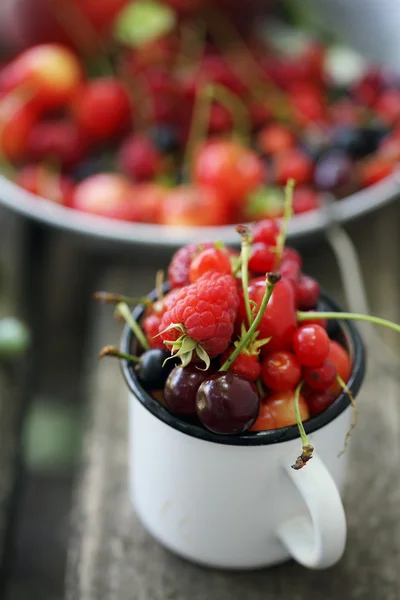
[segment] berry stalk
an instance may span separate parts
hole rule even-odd
[[[236,231],[240,234],[241,238],[241,274],[243,293],[244,299],[247,318],[249,326],[252,324],[253,316],[250,304],[249,293],[248,289],[249,283],[248,263],[250,255],[252,239],[251,238],[251,234],[247,226],[242,225],[236,226]]]
[[[93,294],[93,298],[97,301],[107,304],[113,304],[124,303],[130,306],[135,306],[139,304],[143,304],[149,307],[152,303],[152,301],[146,297],[138,298],[112,293],[100,291],[98,291]]]
[[[127,304],[122,302],[117,305],[115,312],[116,314],[121,316],[129,326],[144,350],[149,350],[150,346],[143,332],[136,321],[133,318]]]
[[[279,273],[267,273],[266,280],[266,288],[258,313],[246,334],[240,341],[232,353],[223,364],[219,370],[220,371],[227,371],[233,362],[250,340],[257,329],[258,326],[267,307],[270,298],[276,284],[280,279],[281,277]]]
[[[108,356],[114,357],[127,360],[133,362],[139,362],[140,358],[130,354],[121,352],[118,348],[114,346],[109,345],[102,348],[98,356],[98,359],[102,359],[103,357]]]
[[[246,147],[250,145],[250,140],[249,140],[251,128],[249,113],[247,107],[237,95],[233,93],[227,88],[219,84],[214,83],[210,84],[212,92],[212,98],[221,104],[225,106],[232,116],[233,126],[233,132],[239,137],[239,141]]]
[[[362,321],[388,328],[399,333],[400,333],[400,325],[386,319],[365,314],[340,312],[325,312],[311,311],[307,312],[303,311],[298,311],[296,313],[298,321],[304,321],[318,319],[326,319],[349,320]]]
[[[185,179],[189,177],[192,169],[192,165],[197,146],[199,146],[206,134],[209,118],[212,99],[212,91],[210,85],[206,85],[199,90],[196,95],[186,148],[186,149],[183,161],[183,173]]]
[[[293,215],[293,193],[295,182],[293,179],[289,179],[286,184],[285,188],[284,205],[284,212],[282,221],[279,233],[277,240],[276,249],[275,264],[275,268],[279,268],[281,263],[284,249],[286,241],[288,225]]]
[[[300,435],[302,443],[302,454],[296,458],[295,462],[292,466],[293,469],[298,470],[302,468],[312,457],[312,455],[314,448],[310,443],[306,434],[301,418],[299,406],[299,398],[302,386],[304,382],[302,380],[296,388],[294,398],[294,405],[296,420]]]

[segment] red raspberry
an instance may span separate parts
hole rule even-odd
[[[259,378],[261,370],[261,366],[258,359],[258,355],[241,352],[233,362],[230,367],[229,370],[251,381],[255,381]],[[236,348],[230,345],[221,356],[220,361],[221,367]]]
[[[194,257],[203,250],[214,246],[211,242],[206,242],[199,244],[189,244],[180,248],[172,257],[168,270],[168,278],[171,288],[178,288],[189,284],[189,272],[191,263]]]
[[[228,345],[232,336],[239,303],[236,281],[231,275],[221,275],[217,273],[207,273],[194,283],[185,287],[175,303],[163,316],[160,326],[161,339],[166,342],[176,342],[166,344],[171,347],[172,353],[180,355],[183,364],[188,364],[191,360],[195,349],[200,358],[208,365],[209,359],[215,357],[224,352]]]

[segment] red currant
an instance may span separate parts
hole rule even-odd
[[[277,123],[267,125],[258,135],[258,145],[261,150],[267,154],[275,154],[279,152],[293,148],[295,144],[295,138],[292,132],[285,127]]]
[[[255,224],[253,231],[253,241],[263,243],[269,246],[275,246],[280,230],[280,226],[278,221],[274,219],[265,219]]]
[[[316,307],[320,296],[320,286],[318,282],[313,278],[309,276],[305,275],[301,275],[297,281],[296,290],[296,301],[297,307],[301,310],[310,310]]]
[[[335,380],[336,374],[336,369],[333,363],[329,360],[325,360],[321,366],[317,367],[303,367],[303,374],[304,380],[310,388],[318,391],[322,391],[328,389],[332,385]]]
[[[300,380],[301,376],[301,366],[297,357],[292,353],[285,351],[276,351],[267,355],[262,362],[261,367],[261,378],[265,385],[275,391],[284,391],[296,387]]]
[[[252,246],[248,264],[249,269],[251,272],[259,274],[263,273],[264,274],[273,270],[275,261],[275,253],[273,252],[274,248],[266,245],[263,243],[254,243]]]
[[[293,336],[293,348],[301,364],[305,366],[316,367],[321,366],[328,356],[330,340],[325,330],[320,325],[303,325],[298,329],[295,332]]]
[[[320,392],[316,391],[307,395],[307,404],[311,415],[314,416],[322,412],[331,405],[334,400],[336,396],[331,391],[325,390]]]

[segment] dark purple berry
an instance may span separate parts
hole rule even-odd
[[[196,397],[197,391],[200,385],[206,378],[210,377],[210,371],[204,371],[198,368],[195,365],[191,364],[186,367],[177,366],[170,373],[164,387],[164,396],[166,405],[173,413],[181,415],[192,416],[196,416]]]
[[[135,369],[135,372],[141,384],[147,389],[155,390],[163,388],[168,376],[175,365],[174,358],[165,362],[171,355],[168,351],[156,348],[147,351],[142,354],[138,363]]]
[[[328,191],[333,191],[338,189],[347,184],[351,181],[353,170],[353,163],[346,154],[339,150],[332,150],[325,153],[318,161],[315,167],[314,176],[314,183],[318,189]]]
[[[197,392],[196,401],[197,415],[204,426],[212,432],[220,434],[237,434],[248,430],[253,424],[258,416],[260,401],[256,386],[250,381],[228,371],[229,372],[219,372],[211,376],[201,384]]]

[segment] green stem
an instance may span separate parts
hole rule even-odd
[[[116,313],[122,316],[125,321],[129,326],[141,345],[144,350],[149,350],[150,346],[143,332],[136,321],[133,318],[129,308],[127,304],[122,302],[117,305],[116,309]]]
[[[140,358],[130,354],[122,352],[114,346],[105,346],[100,352],[98,358],[100,359],[106,356],[109,356],[127,360],[136,363],[140,361]]]
[[[363,314],[342,312],[328,312],[308,311],[310,312],[302,311],[297,311],[297,320],[301,322],[302,321],[318,319],[327,319],[348,320],[363,321],[382,326],[397,332],[400,333],[400,325],[397,324],[385,319],[378,317]]]
[[[195,153],[197,148],[206,136],[212,97],[212,91],[209,85],[208,85],[201,88],[197,93],[195,100],[188,138],[183,163],[183,173],[185,179],[189,178],[191,171]]]
[[[280,266],[286,241],[288,225],[292,216],[293,212],[293,193],[295,182],[293,179],[289,179],[286,184],[285,190],[284,207],[284,212],[280,230],[277,240],[276,251],[275,264],[275,268],[279,268]]]
[[[249,146],[249,142],[251,126],[248,108],[244,102],[227,88],[219,84],[214,83],[210,84],[212,88],[212,96],[216,101],[225,106],[232,116],[233,126],[233,131],[238,136],[241,143],[246,146]]]
[[[93,298],[97,301],[107,304],[113,304],[124,303],[130,306],[135,306],[139,304],[143,304],[149,306],[154,303],[148,298],[144,297],[140,298],[130,297],[123,295],[112,293],[105,292],[101,291],[98,291],[93,294]]]
[[[276,274],[267,274],[266,283],[266,289],[258,312],[246,335],[240,341],[232,353],[223,364],[219,370],[222,371],[227,371],[231,365],[251,338],[255,331],[256,331],[259,324],[265,311],[274,288],[280,277],[276,277]]]
[[[248,263],[250,255],[252,241],[250,232],[247,226],[241,229],[239,228],[243,226],[238,226],[237,230],[238,230],[240,234],[242,239],[241,246],[241,274],[243,293],[244,300],[246,313],[248,322],[248,326],[251,326],[253,319],[252,310],[251,310],[249,294],[249,278]]]
[[[310,444],[304,428],[300,413],[299,404],[299,400],[301,389],[303,385],[304,381],[301,381],[296,388],[294,398],[294,407],[295,411],[296,421],[299,431],[303,447],[309,446]]]

